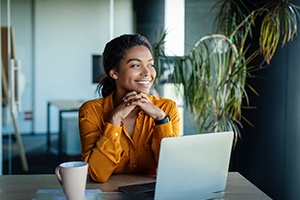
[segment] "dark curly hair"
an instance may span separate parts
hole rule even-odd
[[[102,57],[102,62],[106,75],[103,79],[101,79],[98,85],[96,90],[100,96],[105,97],[107,96],[116,90],[116,87],[115,80],[109,76],[109,72],[113,69],[119,70],[119,66],[120,62],[124,57],[127,51],[131,48],[137,46],[144,46],[149,49],[149,50],[153,56],[153,52],[152,47],[150,43],[146,37],[139,34],[125,34],[113,39],[106,44]]]

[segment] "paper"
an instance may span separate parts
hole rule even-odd
[[[32,200],[51,200],[49,199],[54,200],[66,200],[66,198],[63,192],[63,189],[38,189],[36,192],[36,198],[32,198]],[[85,191],[86,197],[93,196],[92,194],[97,194],[103,192],[99,189],[86,189]]]
[[[63,193],[63,189],[38,189],[36,193],[51,194],[61,194]],[[99,193],[103,192],[99,189],[86,189],[85,192],[85,194],[93,194]]]

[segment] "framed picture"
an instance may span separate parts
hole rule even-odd
[[[104,69],[102,65],[102,55],[92,55],[92,68],[93,66],[92,74],[93,72],[92,77],[92,82],[95,83],[99,83],[100,80],[106,75]]]

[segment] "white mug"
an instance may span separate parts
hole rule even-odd
[[[68,200],[80,200],[84,199],[84,195],[86,186],[87,175],[88,163],[80,161],[73,161],[69,162],[66,162],[61,164],[55,169],[55,173],[58,180],[62,186],[67,199]]]

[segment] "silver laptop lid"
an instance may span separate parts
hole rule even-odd
[[[229,165],[230,156],[233,142],[233,131],[225,132],[201,134],[178,137],[166,138],[162,139],[159,158],[155,192],[155,200],[180,199],[206,199],[215,198],[218,191],[219,192],[225,190]]]

